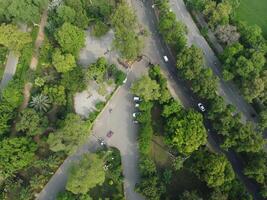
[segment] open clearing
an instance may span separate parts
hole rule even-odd
[[[262,28],[263,32],[265,38],[267,38],[267,4],[266,0],[241,0],[241,2],[239,8],[237,9],[236,18],[240,20],[245,21],[249,24],[252,25],[256,24]]]

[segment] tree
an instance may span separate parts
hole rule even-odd
[[[247,164],[244,169],[244,174],[250,178],[254,179],[259,183],[263,184],[266,183],[267,179],[267,156],[265,152],[256,152],[258,153],[247,154]]]
[[[29,43],[31,43],[32,40],[29,34],[30,33],[25,33],[19,30],[17,26],[16,25],[8,24],[9,25],[2,24],[0,27],[0,43],[9,49],[17,52],[21,51],[24,46]]]
[[[63,74],[62,73],[61,85],[65,87],[65,89],[69,91],[73,94],[77,92],[80,92],[86,89],[87,85],[85,83],[85,77],[83,69],[80,67],[76,67],[71,71],[69,71]]]
[[[221,186],[224,184],[233,180],[235,176],[232,168],[231,165],[227,159],[224,155],[221,155],[210,153],[207,151],[196,151],[193,156],[191,156],[192,160],[191,161],[192,163],[191,168],[192,172],[196,174],[200,179],[205,181],[209,187],[216,187]]]
[[[8,20],[13,20],[16,22],[36,23],[39,23],[40,19],[40,13],[46,6],[48,2],[47,0],[26,0],[22,1],[18,0],[4,0],[2,1],[1,2],[1,6],[4,5],[3,10],[0,11],[0,14],[4,15]],[[6,4],[2,4],[3,1]],[[1,12],[5,12],[3,13],[1,13]]]
[[[141,39],[137,33],[135,32],[138,26],[136,17],[134,13],[130,7],[124,2],[119,4],[115,12],[112,17],[111,21],[115,31],[115,38],[113,42],[113,44],[117,50],[121,53],[122,57],[128,60],[133,60],[137,58],[141,51],[143,47],[143,43]]]
[[[155,100],[159,98],[160,96],[160,90],[159,92],[160,87],[159,86],[155,80],[151,80],[148,76],[142,76],[141,78],[132,84],[131,91],[134,94],[139,96],[146,101]]]
[[[186,44],[186,36],[185,38],[186,32],[186,26],[182,23],[177,21],[176,18],[175,14],[172,12],[166,12],[162,13],[161,11],[160,15],[159,26],[159,30],[163,36],[167,44],[171,45],[177,52],[184,48]]]
[[[224,43],[228,45],[234,44],[234,43],[238,42],[239,38],[240,38],[240,34],[237,32],[237,28],[234,26],[228,24],[223,26],[218,26],[216,29],[215,33],[219,40]]]
[[[46,127],[47,122],[48,122],[46,118],[41,119],[41,118],[38,113],[34,110],[29,108],[27,108],[20,113],[20,121],[16,124],[16,128],[18,131],[22,131],[27,133],[27,134],[31,136],[38,135],[42,133]]]
[[[52,151],[57,152],[62,151],[68,154],[72,154],[77,150],[78,146],[82,144],[87,137],[89,133],[91,125],[89,122],[85,121],[82,120],[80,116],[71,113],[66,116],[66,117],[64,121],[62,121],[60,128],[55,131],[54,133],[50,133],[47,141]]]
[[[175,114],[181,111],[182,109],[182,107],[179,102],[173,99],[167,104],[164,104],[162,114],[163,117],[167,118],[171,116],[173,114]]]
[[[63,55],[58,48],[57,48],[53,54],[52,58],[52,62],[58,72],[65,73],[72,70],[72,69],[76,67],[76,64],[75,59],[73,55],[68,53],[68,54]]]
[[[32,97],[32,99],[29,104],[29,106],[33,108],[37,111],[42,112],[47,112],[50,106],[50,101],[48,97],[49,96],[46,96],[42,94],[38,94],[38,95]]]
[[[108,65],[107,60],[103,57],[101,57],[97,59],[96,63],[91,64],[88,68],[86,75],[89,80],[94,80],[98,83],[100,83],[104,81],[104,77],[107,71]]]
[[[204,68],[206,69],[201,69],[200,75],[196,77],[192,82],[192,88],[194,92],[198,94],[201,98],[206,99],[211,99],[216,98],[214,97],[218,95],[216,93],[218,86],[218,81],[219,79],[215,76],[213,74],[212,70],[209,68]]]
[[[264,111],[261,111],[260,116],[259,127],[262,129],[260,130],[265,130],[263,129],[267,128],[267,110],[262,110]]]
[[[12,138],[4,139],[0,142],[0,169],[1,167],[0,174],[0,179],[5,179],[13,175],[18,171],[27,167],[34,161],[35,157],[34,152],[36,151],[37,147],[35,143],[34,143],[29,139],[25,137],[16,137]]]
[[[105,179],[104,162],[102,158],[101,158],[96,154],[84,154],[81,160],[71,168],[66,187],[66,189],[70,191],[75,194],[85,194],[92,188],[93,188],[98,185],[102,185]]]
[[[190,154],[194,151],[198,149],[200,146],[205,144],[207,140],[207,134],[205,128],[203,124],[203,119],[202,115],[192,110],[190,110],[183,113],[182,116],[175,116],[167,119],[167,125],[166,130],[168,133],[168,138],[167,140],[169,144],[176,148],[180,153],[185,154]]]
[[[202,200],[204,199],[200,197],[196,191],[190,191],[192,192],[186,191],[181,195],[180,194],[179,200]]]
[[[185,79],[192,80],[196,78],[201,72],[202,67],[204,62],[202,50],[196,47],[197,46],[192,45],[192,46],[188,48],[184,48],[178,55],[176,64],[178,69],[181,70],[185,78]]]
[[[60,45],[61,46],[64,53],[69,53],[74,55],[77,56],[80,50],[84,45],[85,41],[85,35],[84,31],[77,27],[67,22],[65,22],[58,30],[55,34],[55,37],[57,41]]]
[[[231,129],[231,133],[226,135],[224,142],[222,146],[222,147],[227,149],[228,148],[232,147],[233,148],[238,152],[256,152],[260,151],[263,147],[265,143],[265,141],[261,134],[254,130],[253,124],[249,123],[245,125],[244,125],[240,123],[239,124],[235,124],[235,126]]]
[[[250,103],[256,98],[261,95],[265,88],[264,81],[260,77],[256,77],[251,80],[247,80],[243,81],[242,86],[242,92],[246,100]]]
[[[50,86],[45,86],[43,92],[43,94],[48,96],[50,101],[51,102],[52,102],[56,105],[65,105],[66,103],[66,97],[65,88],[61,85],[56,85],[49,87]]]
[[[73,23],[75,21],[76,11],[72,8],[68,6],[64,5],[60,5],[57,9],[57,16],[60,24],[63,24],[65,22]]]

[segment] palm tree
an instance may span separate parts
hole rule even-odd
[[[49,96],[46,96],[42,94],[37,94],[39,95],[34,96],[29,104],[29,106],[33,108],[38,111],[45,112],[47,112],[50,106],[50,101],[48,97]]]

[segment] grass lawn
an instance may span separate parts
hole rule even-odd
[[[267,38],[267,1],[265,0],[242,0],[239,2],[241,2],[239,7],[237,10],[236,14],[236,18],[240,20],[245,21],[249,24],[251,25],[256,24],[262,28],[263,32],[265,38]]]

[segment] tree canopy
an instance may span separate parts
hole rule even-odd
[[[55,34],[55,37],[57,41],[60,45],[64,53],[70,53],[76,56],[77,56],[81,48],[84,46],[85,42],[85,35],[84,31],[77,27],[67,22],[65,22],[58,30]]]
[[[176,148],[180,153],[185,154],[190,154],[194,151],[198,149],[201,145],[204,145],[207,141],[207,134],[205,128],[203,124],[203,118],[201,114],[196,112],[192,110],[187,111],[181,112],[182,114],[167,118],[167,125],[166,130],[168,133],[168,138],[167,140],[169,144]]]
[[[35,152],[37,148],[37,147],[35,143],[28,138],[24,137],[13,137],[15,138],[10,138],[2,140],[0,143],[0,180],[8,177],[11,176],[19,170],[23,169],[27,167],[34,161],[35,157],[34,151]]]
[[[58,72],[64,73],[70,71],[75,67],[76,67],[76,63],[75,58],[73,55],[68,53],[64,55],[61,53],[59,49],[56,49],[52,56],[52,62]]]
[[[0,0],[0,6],[1,4],[0,13],[0,18],[2,17],[1,16],[6,18],[8,20],[13,20],[16,22],[37,23],[39,23],[40,17],[40,12],[44,9],[48,2],[48,0],[22,0],[24,1],[18,0]]]
[[[80,116],[71,113],[69,114],[68,114],[64,121],[62,121],[61,127],[54,132],[55,133],[50,133],[47,141],[49,145],[51,150],[56,152],[61,151],[62,151],[68,154],[71,154],[75,152],[80,144],[82,144],[86,138],[89,134],[91,124],[88,122],[82,120]]]
[[[121,53],[122,57],[128,60],[133,60],[138,57],[142,49],[143,45],[142,41],[136,30],[138,26],[136,17],[134,13],[130,7],[124,2],[119,4],[115,12],[112,17],[112,24],[114,28],[115,32],[115,38],[113,42],[114,45],[117,50]]]
[[[19,29],[16,25],[8,24],[7,25],[3,24],[0,27],[0,44],[4,45],[6,47],[11,50],[18,52],[27,44],[31,42],[32,40],[29,34],[30,33],[25,33],[20,30]]]
[[[192,163],[191,168],[192,172],[196,174],[200,179],[205,181],[209,187],[217,187],[222,185],[233,180],[235,176],[232,168],[231,165],[227,159],[224,155],[221,155],[210,153],[207,151],[198,151],[196,152],[195,152],[192,158]]]
[[[68,190],[75,194],[86,194],[90,189],[95,187],[97,185],[102,185],[105,179],[104,163],[103,158],[100,158],[99,155],[95,154],[84,154],[81,160],[71,168],[66,187],[67,191]]]
[[[160,96],[160,90],[159,92],[160,87],[155,80],[153,80],[148,76],[142,76],[141,78],[132,84],[131,91],[134,94],[139,96],[146,101],[155,100],[159,98]]]

